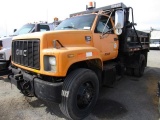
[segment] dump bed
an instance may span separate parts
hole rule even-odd
[[[126,28],[123,32],[122,35],[119,36],[119,40],[120,44],[119,51],[122,52],[130,52],[142,50],[147,50],[149,51],[150,35],[150,33],[148,33],[140,31],[130,28]]]

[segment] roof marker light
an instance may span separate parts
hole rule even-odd
[[[88,5],[86,5],[86,10],[94,9],[96,6],[96,2],[92,1],[91,3],[90,1]]]
[[[54,19],[54,22],[59,20],[58,19],[56,16]]]

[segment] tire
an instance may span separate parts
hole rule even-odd
[[[81,119],[89,115],[96,103],[98,97],[99,91],[99,83],[97,75],[91,70],[81,68],[74,71],[73,71],[65,78],[63,86],[61,96],[62,94],[62,100],[60,105],[59,105],[61,110],[64,115],[70,119],[77,120]]]
[[[126,68],[126,74],[130,76],[133,76],[133,68]]]
[[[143,74],[145,69],[146,61],[145,56],[144,55],[140,55],[140,58],[138,68],[134,68],[134,76],[139,77],[141,77]]]

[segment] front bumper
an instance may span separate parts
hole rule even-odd
[[[10,68],[12,72],[12,74],[8,75],[9,79],[11,79],[11,83],[12,83],[17,86],[17,87],[24,95],[29,96],[35,96],[41,99],[49,101],[54,102],[60,103],[61,101],[61,93],[63,82],[59,82],[55,83],[45,81],[33,75],[31,75],[20,70],[21,69],[15,69],[17,68],[10,67]]]

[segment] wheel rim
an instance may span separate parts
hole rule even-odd
[[[86,109],[89,105],[90,106],[91,103],[93,99],[95,94],[94,89],[94,88],[91,82],[86,82],[82,84],[81,85],[78,90],[77,97],[77,104],[78,108],[82,110],[82,109]]]

